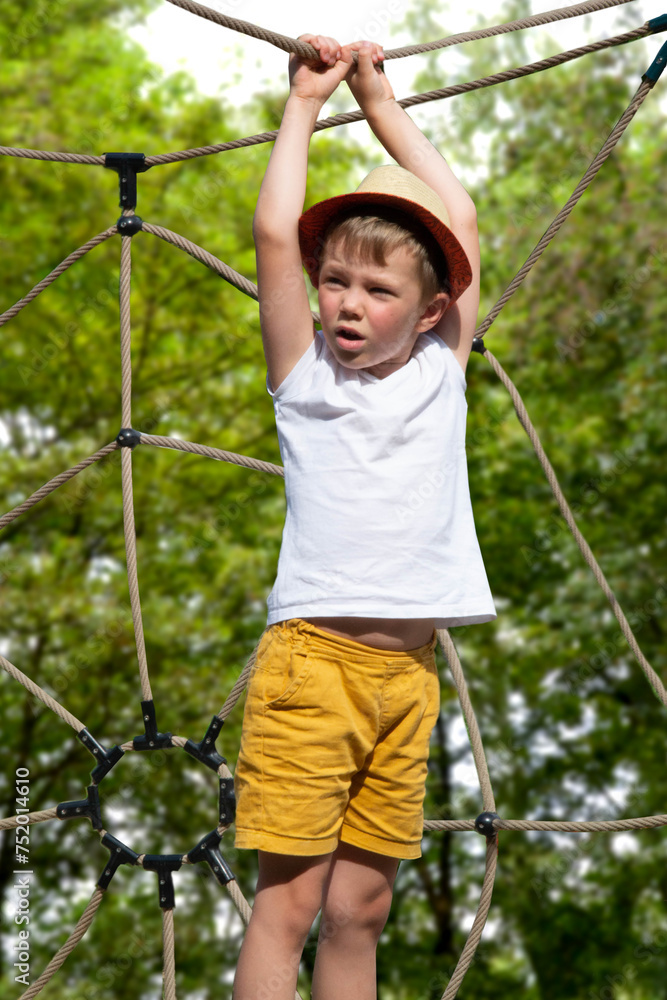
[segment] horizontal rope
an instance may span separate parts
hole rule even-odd
[[[528,64],[471,81],[411,96],[397,101],[398,105],[405,108],[448,98],[482,89],[537,73],[602,50],[626,44],[655,33],[646,23],[640,27],[613,37],[563,52]],[[170,153],[146,156],[146,163],[152,165],[176,162],[245,147],[274,141],[279,133],[277,129],[222,143],[204,146]],[[358,110],[354,112],[345,112],[318,120],[312,131],[317,132],[342,125],[365,120],[364,113]]]
[[[474,31],[460,33],[435,41],[386,50],[385,58],[389,60],[432,51],[509,32],[540,26],[560,20],[575,17],[626,4],[634,0],[591,0],[581,3]],[[192,0],[167,0],[173,5],[221,26],[269,43],[288,53],[294,53],[304,58],[320,58],[317,50],[310,44],[251,23],[232,17]]]
[[[667,826],[667,815],[662,815],[605,821],[566,821],[510,820],[498,819],[493,821],[493,825],[496,830],[574,832],[578,833],[636,831]],[[452,832],[475,831],[475,820],[425,820],[423,826],[425,832]]]
[[[83,460],[74,467],[67,471],[57,475],[15,508],[0,517],[0,531],[23,513],[30,509],[59,487],[73,478],[85,469],[119,448],[118,444],[114,441],[101,449],[91,456]]]
[[[2,655],[0,655],[0,667],[21,684],[32,694],[42,702],[78,733],[85,728],[84,724],[69,712],[32,680],[24,674]]]
[[[26,814],[21,814],[19,822],[19,816],[15,816],[0,820],[0,831],[16,828],[20,825],[31,825],[53,819],[57,817],[57,806],[53,808]]]

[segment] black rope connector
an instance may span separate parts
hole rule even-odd
[[[658,54],[651,65],[642,78],[643,81],[650,81],[653,86],[659,79],[667,64],[667,42],[661,48]]]
[[[188,854],[187,859],[193,864],[204,861],[208,863],[216,879],[221,886],[225,886],[236,877],[218,849],[222,837],[216,831],[207,834]]]
[[[158,874],[159,904],[162,909],[174,909],[175,901],[172,873],[180,869],[182,865],[182,855],[145,855],[143,865],[146,870],[154,871]]]
[[[117,745],[108,750],[94,738],[85,727],[77,735],[82,744],[90,751],[98,762],[98,766],[93,769],[91,776],[93,783],[97,785],[124,755],[124,751]]]
[[[110,853],[110,858],[105,868],[96,885],[103,890],[107,889],[113,876],[121,864],[135,865],[138,861],[139,855],[107,832],[101,841],[102,845],[106,847]]]
[[[495,836],[497,832],[493,825],[494,820],[499,819],[498,813],[488,811],[480,814],[476,819],[474,824],[476,832],[488,838]]]
[[[147,171],[151,167],[145,163],[145,154],[141,153],[113,152],[105,154],[104,167],[117,171],[119,178],[120,206],[125,209],[129,208],[134,209],[137,203],[137,173]]]
[[[172,733],[158,733],[154,701],[141,701],[143,721],[144,721],[145,735],[133,738],[133,748],[138,751],[159,749],[172,747]]]
[[[482,338],[475,337],[472,342],[472,351],[482,354],[485,354],[487,349]]]
[[[58,804],[57,809],[57,818],[62,820],[66,819],[81,818],[86,818],[90,819],[93,829],[100,830],[103,828],[99,795],[99,791],[97,785],[90,785],[87,789],[87,799],[62,803]]]
[[[225,825],[229,825],[234,822],[236,807],[233,778],[220,778],[219,811],[219,816],[220,824]]]
[[[124,215],[119,218],[117,222],[117,230],[121,236],[132,236],[143,229],[143,219],[137,215]]]
[[[218,716],[214,716],[209,726],[203,739],[197,744],[192,740],[188,740],[184,747],[185,751],[199,761],[211,769],[217,772],[220,765],[227,763],[226,759],[218,753],[215,744],[216,739],[219,734],[224,722]]]
[[[122,428],[117,435],[116,440],[120,447],[128,447],[132,450],[139,444],[141,443],[141,433],[133,428]]]

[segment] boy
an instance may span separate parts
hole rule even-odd
[[[376,995],[375,951],[388,914],[399,859],[419,857],[429,736],[439,710],[439,684],[434,659],[435,627],[492,620],[495,613],[473,526],[465,460],[465,369],[474,333],[479,293],[479,255],[474,205],[443,159],[398,105],[381,66],[384,54],[379,46],[359,42],[341,49],[330,37],[304,35],[319,53],[320,62],[290,58],[290,95],[258,199],[254,222],[262,335],[286,476],[287,513],[277,579],[269,600],[269,617],[248,691],[236,781],[238,804],[236,846],[259,849],[259,877],[253,913],[238,961],[234,1000],[293,1000],[301,951],[319,909],[323,911],[313,979],[312,1000],[372,1000]],[[322,105],[345,78],[376,136],[399,165],[374,170],[356,193],[319,203],[302,216],[309,140]],[[322,332],[313,329],[301,260],[318,290]]]

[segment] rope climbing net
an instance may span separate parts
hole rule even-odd
[[[85,799],[61,803],[53,808],[0,820],[0,831],[52,820],[87,818],[109,852],[109,860],[73,933],[19,1000],[30,1000],[39,994],[88,930],[119,865],[139,866],[158,875],[159,902],[163,915],[163,976],[165,1000],[176,1000],[172,873],[185,865],[207,863],[219,883],[227,889],[246,926],[252,911],[219,847],[234,818],[233,778],[215,745],[223,724],[243,692],[254,663],[256,649],[200,742],[159,731],[147,664],[138,581],[132,469],[134,448],[143,445],[179,450],[275,475],[284,474],[280,466],[200,444],[140,432],[132,428],[131,314],[130,303],[132,239],[139,232],[150,234],[185,251],[250,297],[257,299],[257,286],[210,253],[169,229],[143,221],[137,214],[137,174],[158,165],[213,154],[273,140],[278,132],[266,132],[230,142],[153,156],[135,153],[112,153],[98,156],[0,146],[1,155],[101,166],[118,172],[123,213],[117,222],[70,254],[26,295],[0,316],[0,327],[14,317],[72,265],[103,242],[120,234],[121,429],[116,439],[52,479],[0,519],[1,530],[88,467],[121,450],[123,512],[128,581],[140,678],[143,734],[119,746],[105,748],[79,719],[2,655],[1,668],[68,724],[95,760]],[[125,754],[169,747],[180,748],[215,773],[219,780],[218,825],[185,854],[171,855],[138,854],[104,829],[98,786]],[[620,604],[580,530],[517,389],[501,365],[484,343],[484,335],[558,232],[615,147],[660,76],[667,60],[667,42],[643,77],[637,91],[569,197],[521,268],[476,331],[474,350],[484,357],[510,394],[516,413],[534,448],[562,514],[586,562],[610,604],[626,640],[658,699],[667,707],[667,690],[642,652]],[[441,1000],[453,1000],[474,957],[489,912],[497,862],[498,830],[536,830],[570,832],[607,832],[649,829],[667,825],[667,815],[590,822],[510,820],[498,817],[483,744],[456,649],[447,629],[437,634],[454,681],[468,731],[481,792],[483,810],[475,820],[426,820],[425,831],[475,831],[486,838],[486,866],[478,908],[469,936]],[[399,102],[404,107],[447,98],[535,73],[607,48],[621,45],[667,29],[667,14],[629,32],[480,79],[410,97]],[[389,60],[621,6],[634,0],[593,0],[511,22],[385,53]],[[314,50],[304,43],[227,16],[191,0],[167,0],[174,5],[220,25],[269,42],[288,52],[313,56]],[[364,119],[361,111],[322,119],[315,127],[320,130]]]

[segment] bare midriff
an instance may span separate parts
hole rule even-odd
[[[305,619],[316,627],[329,633],[380,649],[401,652],[418,648],[429,643],[433,636],[433,621],[429,619],[408,619],[402,620],[335,617]]]

